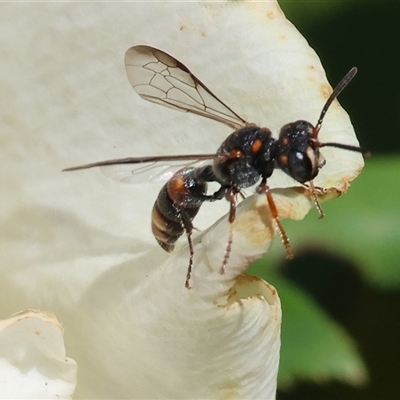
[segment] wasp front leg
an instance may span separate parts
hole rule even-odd
[[[287,258],[292,259],[294,256],[290,244],[289,239],[283,227],[279,218],[278,211],[275,204],[274,200],[269,187],[266,182],[266,178],[263,177],[261,182],[257,189],[257,193],[261,194],[265,192],[270,211],[278,229],[281,239],[286,251]]]

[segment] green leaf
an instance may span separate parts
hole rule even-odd
[[[280,388],[287,388],[294,384],[296,380],[305,379],[321,382],[333,379],[337,379],[355,385],[363,384],[367,379],[367,372],[354,344],[348,334],[332,320],[315,304],[311,298],[290,282],[277,276],[270,275],[269,279],[277,288],[281,299],[283,312],[281,357],[278,381]]]
[[[297,378],[307,378],[317,381],[324,381],[335,378],[353,384],[360,384],[365,382],[367,376],[366,369],[352,341],[346,332],[324,314],[313,301],[298,289],[287,281],[277,279],[276,281],[282,301],[283,313],[281,363],[279,375],[279,382],[281,387],[290,385]]]

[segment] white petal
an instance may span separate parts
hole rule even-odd
[[[76,384],[76,362],[65,355],[65,349],[63,339],[63,328],[52,313],[46,313],[34,310],[30,310],[13,315],[6,319],[0,320],[0,398],[49,399],[68,399],[72,397]]]
[[[184,238],[177,244],[177,251],[170,256],[157,247],[149,227],[150,213],[160,185],[121,185],[92,170],[61,174],[61,168],[102,159],[157,154],[214,152],[230,131],[222,125],[146,103],[130,87],[123,65],[124,52],[133,45],[144,43],[163,49],[186,64],[215,94],[246,119],[271,128],[276,136],[282,124],[300,118],[315,123],[330,89],[318,57],[292,25],[286,21],[277,4],[272,2],[195,3],[190,2],[104,3],[62,3],[2,4],[0,14],[2,61],[0,65],[2,138],[1,166],[1,258],[3,314],[10,308],[22,309],[34,306],[55,310],[69,333],[67,344],[80,364],[79,394],[142,397],[147,393],[167,397],[220,396],[222,391],[229,397],[259,397],[274,393],[279,343],[280,303],[273,288],[261,282],[239,278],[249,262],[267,252],[272,234],[257,221],[258,204],[252,197],[242,204],[236,224],[231,258],[225,275],[220,275],[218,269],[224,252],[228,226],[225,219],[196,240],[193,290],[188,291],[183,287],[188,255]],[[327,162],[315,184],[331,189],[330,193],[344,190],[364,165],[359,155],[336,149],[323,149]],[[357,143],[348,115],[335,102],[328,113],[321,132],[321,140],[353,144]],[[301,219],[313,204],[296,189],[275,192],[281,216]],[[203,207],[194,224],[204,230],[227,211],[227,203],[223,201]],[[276,170],[269,183],[275,187],[299,186]],[[234,299],[234,287],[244,301],[226,306],[228,293]],[[126,383],[136,376],[134,388]]]
[[[274,232],[264,196],[254,196],[245,200],[239,208],[237,221],[234,225],[234,242],[225,275],[219,273],[229,230],[229,222],[225,217],[199,237],[195,246],[195,259],[191,291],[184,287],[188,258],[187,246],[166,258],[160,251],[148,252],[132,262],[121,265],[98,281],[86,295],[76,311],[74,331],[78,330],[77,357],[81,373],[80,380],[90,383],[78,388],[78,397],[105,396],[123,397],[127,394],[136,398],[219,398],[223,397],[256,398],[274,398],[279,361],[281,313],[280,302],[276,291],[272,286],[258,278],[243,275],[250,261],[261,256],[269,246]]]

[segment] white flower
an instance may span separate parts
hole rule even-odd
[[[75,388],[76,378],[76,363],[65,355],[65,349],[62,335],[64,330],[53,314],[41,312],[36,310],[29,310],[24,312],[18,313],[5,320],[0,320],[0,398],[41,399],[50,398],[66,399],[71,398]]]
[[[284,16],[276,2],[193,3],[34,3],[1,5],[0,65],[1,109],[1,234],[1,314],[3,318],[18,310],[37,308],[54,312],[64,327],[67,354],[79,364],[75,398],[274,398],[279,357],[281,311],[276,289],[262,280],[243,275],[249,263],[266,253],[275,230],[264,196],[250,196],[239,205],[233,231],[232,252],[224,276],[219,273],[229,231],[226,201],[203,205],[194,225],[205,231],[195,237],[195,258],[191,292],[184,287],[189,252],[183,237],[172,254],[165,253],[157,246],[149,227],[151,207],[161,186],[152,184],[126,185],[107,179],[95,169],[72,173],[60,173],[63,168],[98,160],[130,156],[214,152],[230,132],[226,126],[144,102],[129,85],[123,66],[124,52],[134,44],[147,44],[164,50],[185,63],[214,93],[245,119],[270,128],[276,136],[283,124],[303,118],[314,125],[331,90],[317,55]],[[322,149],[327,162],[314,182],[332,196],[345,190],[364,165],[360,154],[333,148]],[[273,194],[281,217],[301,219],[314,204],[294,180],[275,170],[269,185],[276,188]],[[335,100],[325,117],[319,140],[358,145],[348,116]],[[3,352],[0,365],[21,368],[8,354]],[[16,397],[20,392],[4,392],[12,383],[0,381],[0,392]],[[29,364],[38,370],[42,354],[29,358]],[[17,335],[16,349],[25,338]],[[53,379],[64,375],[55,369]],[[68,389],[75,383],[71,373]],[[25,384],[34,387],[29,379]]]

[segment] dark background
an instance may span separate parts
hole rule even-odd
[[[317,2],[282,2],[280,4],[287,17],[305,37],[320,57],[331,83],[337,83],[351,67],[356,66],[359,71],[349,88],[340,95],[340,102],[349,113],[361,144],[372,152],[372,157],[366,160],[367,167],[353,185],[350,192],[354,201],[363,202],[362,196],[357,194],[357,188],[362,186],[362,178],[384,161],[396,163],[400,149],[400,4],[395,2]],[[365,278],[356,262],[338,252],[328,251],[311,243],[293,261],[281,263],[280,273],[310,294],[329,316],[342,325],[356,343],[360,354],[367,367],[369,380],[366,384],[359,386],[333,380],[320,381],[313,379],[298,381],[290,387],[280,387],[277,396],[278,400],[304,399],[400,399],[400,287],[396,285],[377,285]],[[368,186],[362,193],[378,199],[376,203],[376,214],[392,211],[396,219],[396,210],[383,210],[384,206],[379,204],[379,197],[395,196],[399,193],[400,181],[400,170],[392,167],[380,182],[368,180]],[[399,220],[398,243],[400,247],[400,224]],[[285,310],[285,298],[281,303]]]
[[[362,144],[374,153],[397,153],[400,149],[400,22],[400,2],[369,2],[365,1],[353,2],[318,2],[290,2],[282,1],[280,4],[287,17],[305,37],[320,57],[331,82],[338,82],[352,66],[356,66],[359,72],[351,84],[352,88],[341,93],[340,100],[345,109],[351,109],[351,118]]]

